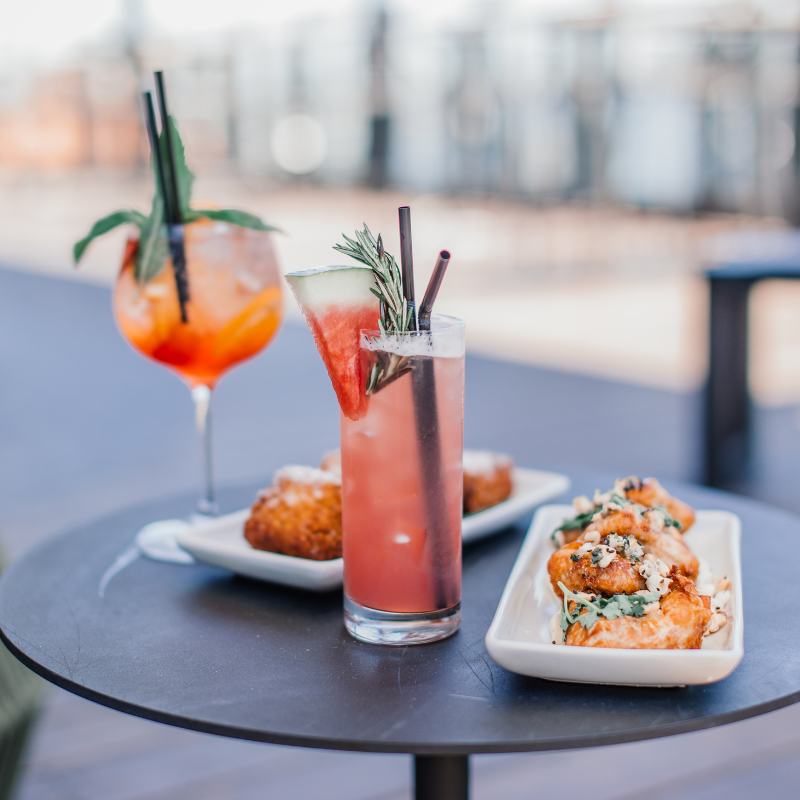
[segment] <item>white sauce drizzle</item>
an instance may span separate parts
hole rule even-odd
[[[565,633],[561,627],[561,612],[559,611],[552,616],[549,621],[549,633],[552,644],[563,645],[565,642]]]

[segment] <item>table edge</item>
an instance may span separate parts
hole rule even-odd
[[[158,711],[112,697],[69,680],[36,662],[10,640],[5,631],[0,626],[0,640],[20,662],[45,680],[75,695],[117,711],[158,723],[202,733],[268,744],[352,752],[422,755],[459,755],[537,752],[579,749],[637,742],[704,730],[744,720],[786,707],[800,701],[800,691],[759,705],[701,719],[669,724],[657,729],[650,728],[617,733],[558,739],[545,742],[486,743],[442,745],[406,744],[399,742],[365,742],[361,740],[323,738],[312,736],[273,734],[264,731],[196,720],[176,714]]]

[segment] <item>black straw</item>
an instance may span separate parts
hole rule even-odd
[[[432,570],[432,581],[437,609],[449,608],[458,601],[456,586],[449,581],[449,567],[453,558],[448,528],[449,524],[441,459],[441,448],[434,361],[432,356],[414,356],[411,374],[413,400],[422,485],[426,511],[426,538],[430,553]],[[414,286],[410,207],[400,207],[399,213],[401,244],[401,261],[404,296],[411,310],[410,330],[417,331],[414,303]]]
[[[165,141],[167,156],[168,178],[170,186],[171,206],[168,222],[172,224],[182,224],[182,218],[180,198],[178,190],[177,179],[167,105],[165,85],[162,71],[156,71],[154,74],[160,114],[162,131]]]
[[[450,252],[443,250],[440,253],[427,287],[423,300],[419,308],[419,330],[430,330],[432,308],[436,299],[450,259]]]
[[[402,281],[404,297],[407,302],[407,306],[411,308],[411,314],[409,326],[409,330],[417,330],[414,284],[413,263],[410,211],[409,206],[399,207],[399,219],[401,254]]]
[[[166,188],[166,184],[164,168],[161,151],[159,147],[158,136],[151,92],[147,91],[142,93],[146,127],[153,157],[156,165],[156,174],[162,196],[165,201],[165,215],[167,215]]]
[[[190,298],[188,276],[186,264],[184,234],[180,198],[177,185],[177,173],[170,129],[163,72],[158,71],[154,73],[166,153],[166,165],[161,156],[161,152],[157,136],[155,142],[155,148],[161,168],[161,182],[165,208],[165,216],[168,232],[168,240],[179,303],[182,323],[188,323],[187,305]],[[153,118],[153,127],[155,131],[155,122],[151,96],[148,91],[150,114]]]

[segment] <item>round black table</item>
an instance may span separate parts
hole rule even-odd
[[[5,643],[25,664],[58,686],[114,709],[175,726],[242,739],[329,749],[414,754],[418,800],[467,798],[469,754],[576,748],[632,741],[697,730],[739,720],[785,706],[800,699],[800,618],[787,610],[787,595],[796,583],[791,547],[800,540],[800,517],[744,498],[698,487],[667,485],[698,508],[725,508],[740,515],[743,525],[743,568],[746,652],[742,664],[728,679],[714,685],[676,689],[634,688],[554,683],[516,675],[493,663],[483,641],[528,522],[464,549],[463,626],[453,638],[429,645],[396,648],[367,645],[348,637],[342,623],[342,593],[314,594],[244,579],[208,565],[179,566],[138,559],[117,575],[99,596],[100,579],[142,524],[190,509],[191,497],[181,497],[132,508],[75,529],[34,549],[14,564],[0,580],[0,632]],[[573,475],[573,491],[584,494],[609,485],[610,476]],[[256,487],[239,487],[222,496],[227,509],[248,505]]]

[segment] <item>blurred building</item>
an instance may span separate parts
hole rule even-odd
[[[776,15],[768,2],[583,4],[493,2],[471,5],[438,19],[421,18],[419,6],[399,2],[350,4],[273,25],[253,25],[203,34],[171,35],[148,23],[147,8],[134,0],[124,0],[117,30],[86,43],[60,65],[4,71],[0,93],[0,169],[41,171],[89,166],[142,170],[147,158],[137,99],[154,68],[165,69],[173,106],[197,170],[234,169],[254,183],[310,182],[322,185],[396,185],[427,191],[508,195],[537,203],[608,202],[686,213],[707,210],[736,211],[800,219],[798,196],[798,18],[792,2]]]

